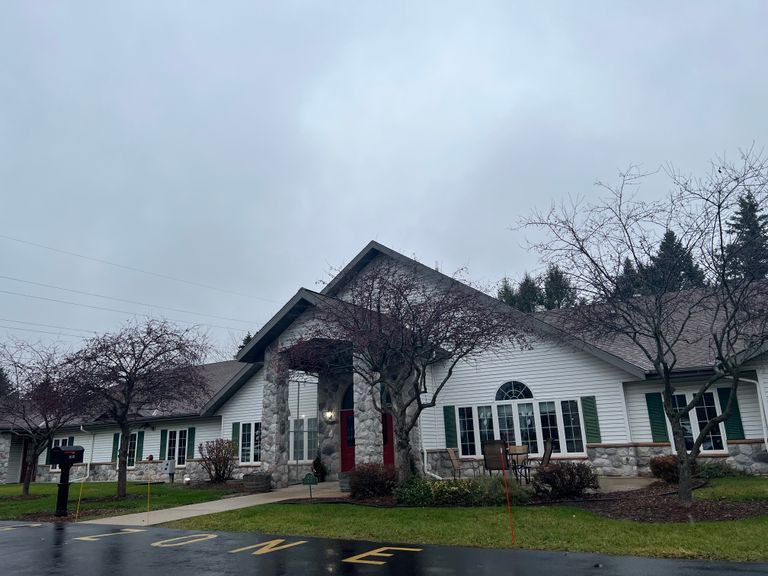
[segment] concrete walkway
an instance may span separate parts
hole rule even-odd
[[[654,478],[646,477],[610,477],[600,476],[599,481],[600,488],[598,491],[603,493],[627,491],[641,489],[646,487],[658,479]]]
[[[81,522],[85,524],[95,524],[125,526],[149,526],[182,519],[283,501],[292,499],[309,497],[309,487],[301,485],[296,485],[270,492],[231,497],[211,501],[154,511],[102,518]],[[325,482],[312,487],[313,497],[332,498],[345,498],[349,495],[340,491],[338,482]]]

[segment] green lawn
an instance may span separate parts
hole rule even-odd
[[[115,500],[116,482],[106,483],[87,482],[83,485],[80,517],[110,516],[143,511],[147,511],[147,484],[128,484],[128,497],[123,500]],[[14,520],[23,519],[25,514],[36,513],[54,513],[57,490],[57,484],[33,483],[30,488],[31,498],[21,499],[21,488],[20,484],[0,485],[0,520]],[[181,485],[153,484],[150,489],[150,503],[153,510],[196,503],[218,499],[233,492],[229,489],[217,488],[194,488]],[[74,483],[70,486],[69,499],[69,511],[71,516],[75,515],[81,484]]]
[[[274,534],[358,539],[406,543],[424,543],[486,547],[510,547],[510,538],[506,508],[374,508],[342,504],[273,504],[168,523],[168,527],[209,530],[250,531]],[[607,519],[574,507],[562,506],[535,507],[514,507],[513,514],[516,536],[516,547],[525,548],[653,556],[750,561],[768,561],[768,516],[747,520],[690,524],[652,524]],[[736,478],[714,480],[711,487],[696,497],[747,499],[767,498],[768,478]]]

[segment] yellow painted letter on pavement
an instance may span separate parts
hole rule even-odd
[[[386,552],[389,551],[400,551],[419,552],[423,550],[419,548],[391,547],[381,547],[343,560],[343,562],[368,564],[377,565],[382,565],[386,563],[384,561],[366,560],[363,558],[372,557],[390,557],[394,555]]]
[[[73,539],[77,540],[93,542],[98,541],[103,538],[120,535],[125,535],[147,531],[143,529],[124,528],[117,532],[87,536],[79,537]]]
[[[283,545],[284,539],[277,539],[268,541],[229,551],[232,553],[237,553],[254,549],[258,549],[252,555],[260,555],[287,549],[293,547],[306,543],[308,541],[298,541]]]
[[[192,534],[178,537],[151,543],[151,546],[156,547],[172,547],[181,546],[214,539],[218,537],[218,535],[208,533],[210,534]]]

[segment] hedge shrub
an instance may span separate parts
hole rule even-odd
[[[396,489],[395,496],[399,504],[417,507],[446,506],[459,506],[470,507],[506,505],[506,498],[503,479],[500,475],[488,478],[463,479],[455,480],[436,480],[419,477],[412,479]],[[530,494],[518,485],[511,477],[507,479],[511,505],[530,503]]]
[[[364,499],[391,496],[397,484],[397,474],[394,468],[375,463],[358,464],[349,474],[350,488],[350,496],[354,499]]]
[[[651,472],[653,476],[662,480],[668,483],[675,484],[679,483],[679,478],[678,459],[677,455],[664,455],[651,458],[649,462]]]
[[[556,499],[578,497],[587,489],[599,489],[598,479],[593,468],[585,463],[560,462],[538,467],[535,472],[532,483],[534,490],[539,496]]]

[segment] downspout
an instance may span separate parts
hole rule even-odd
[[[425,445],[424,445],[422,428],[423,427],[419,426],[419,430],[420,442],[422,450],[423,460],[423,464],[424,474],[436,479],[442,480],[443,478],[432,472],[428,471],[428,464],[427,453]]]
[[[94,452],[95,438],[95,432],[90,432],[86,431],[82,425],[80,425],[80,431],[84,433],[91,434],[92,438],[91,447],[89,455],[89,460],[86,466],[86,475],[78,480],[81,482],[85,482],[90,476],[90,468],[92,461]]]

